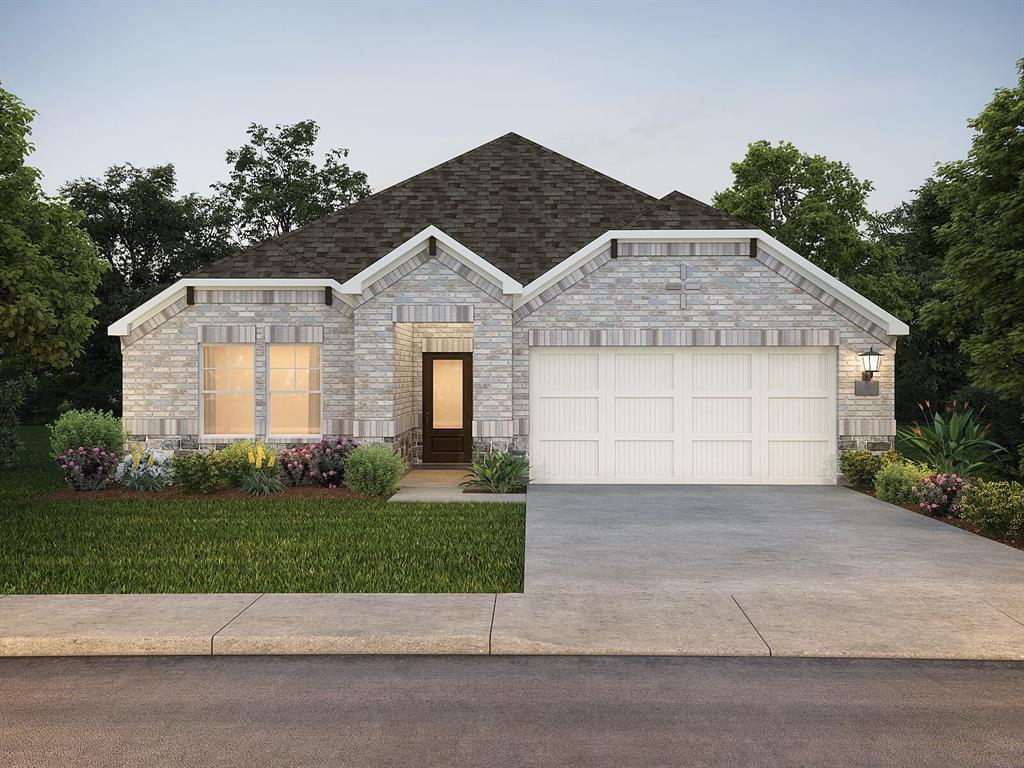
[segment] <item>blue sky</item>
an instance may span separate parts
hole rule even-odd
[[[966,119],[978,113],[996,88],[1015,82],[1015,60],[1024,55],[1024,2],[588,3],[241,3],[57,3],[0,1],[0,82],[40,112],[35,125],[33,163],[42,169],[48,191],[72,177],[100,175],[111,163],[176,164],[182,190],[206,192],[210,183],[226,176],[224,150],[241,145],[248,122],[284,123],[312,117],[322,126],[321,147],[349,147],[351,165],[365,169],[377,190],[512,130],[657,196],[677,189],[705,200],[732,180],[728,163],[741,158],[749,141],[789,139],[803,150],[850,162],[857,174],[876,182],[871,206],[885,210],[904,200],[941,160],[962,158],[970,144]]]

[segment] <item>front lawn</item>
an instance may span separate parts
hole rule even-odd
[[[356,500],[297,499],[293,501],[186,497],[179,500],[90,500],[88,491],[69,501],[44,498],[62,486],[60,475],[47,453],[45,427],[26,427],[22,434],[27,447],[17,467],[0,474],[0,593],[317,592],[513,592],[522,590],[526,509],[521,505],[477,503],[441,504],[402,504]]]

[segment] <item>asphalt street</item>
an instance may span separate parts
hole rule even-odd
[[[871,766],[1014,766],[1024,765],[1024,663],[817,659],[543,657],[254,657],[48,658],[0,660],[0,762],[5,766],[373,766],[798,766],[808,768]]]

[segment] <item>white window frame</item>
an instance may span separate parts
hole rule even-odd
[[[266,421],[266,439],[276,441],[303,442],[317,442],[323,439],[322,427],[323,419],[323,344],[316,342],[271,342],[266,344],[265,357]],[[273,390],[271,383],[271,363],[270,347],[297,347],[302,346],[317,347],[319,351],[318,359],[319,363],[317,368],[319,385],[318,390]],[[273,434],[272,396],[273,393],[282,394],[319,394],[319,407],[317,415],[318,432],[314,433],[298,434]],[[296,370],[293,363],[293,372]]]
[[[232,441],[242,439],[253,439],[257,437],[256,431],[257,419],[257,395],[258,391],[256,377],[256,344],[247,342],[204,342],[199,344],[198,367],[198,377],[200,429],[200,442]],[[206,432],[205,415],[205,397],[209,394],[234,393],[249,393],[249,390],[205,390],[205,355],[204,348],[211,346],[247,346],[253,349],[253,365],[252,369],[253,383],[251,392],[253,399],[252,432],[247,434],[222,434]]]

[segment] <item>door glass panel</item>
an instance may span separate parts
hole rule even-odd
[[[463,361],[459,359],[434,359],[433,364],[433,390],[432,394],[433,416],[433,429],[461,429],[463,425]]]

